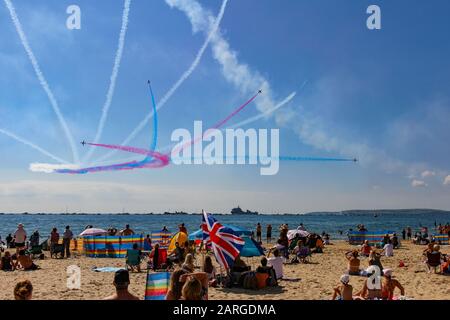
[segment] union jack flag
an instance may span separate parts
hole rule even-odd
[[[235,235],[231,229],[220,224],[212,215],[208,214],[203,209],[203,220],[202,222],[203,238],[206,243],[210,243],[217,261],[221,266],[227,270],[231,269],[237,256],[239,255],[245,243],[243,239]]]

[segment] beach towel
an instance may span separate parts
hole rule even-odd
[[[94,268],[93,271],[98,272],[116,272],[124,268],[110,267],[102,267],[100,268]]]
[[[165,297],[168,291],[169,286],[170,272],[162,272],[160,273],[148,273],[147,276],[145,295],[145,300],[165,300]]]

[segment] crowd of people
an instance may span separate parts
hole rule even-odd
[[[285,224],[280,225],[278,238],[272,243],[272,225],[268,224],[266,230],[267,248],[263,248],[265,253],[258,266],[250,266],[238,255],[230,269],[218,272],[213,262],[213,252],[203,244],[199,247],[192,241],[176,242],[175,247],[167,256],[163,255],[159,243],[152,245],[150,235],[146,236],[147,249],[140,248],[137,243],[133,245],[133,250],[137,252],[138,262],[133,264],[128,252],[126,259],[127,268],[116,272],[114,278],[115,294],[105,299],[112,300],[134,300],[139,299],[128,291],[130,280],[129,272],[141,272],[141,262],[147,257],[147,269],[155,271],[169,271],[171,275],[166,300],[204,300],[208,298],[208,288],[220,286],[227,288],[234,287],[256,290],[276,286],[285,278],[284,269],[286,264],[307,263],[312,255],[324,253],[326,245],[330,245],[330,236],[326,233],[319,234],[308,232],[303,224],[292,230]],[[392,259],[395,249],[400,248],[400,241],[395,233],[385,235],[380,243],[374,245],[367,240],[357,248],[344,253],[347,264],[347,270],[340,278],[339,284],[333,288],[332,299],[344,300],[367,299],[395,299],[396,289],[401,297],[405,295],[405,290],[401,283],[393,277],[393,269],[383,268],[383,259]],[[5,246],[0,255],[0,270],[8,271],[21,270],[36,270],[40,267],[34,262],[29,250],[40,243],[40,235],[37,230],[28,238],[23,224],[19,224],[16,231],[7,237]],[[449,273],[449,258],[441,252],[439,243],[429,236],[426,248],[423,252],[423,262],[429,272],[440,273]],[[70,226],[66,226],[61,237],[56,227],[51,230],[48,240],[51,256],[54,251],[62,250],[62,257],[71,257],[70,242],[74,237]],[[33,287],[30,281],[20,281],[14,289],[14,298],[22,300],[32,299]],[[133,235],[134,231],[127,224],[124,229],[108,228],[107,235]],[[355,291],[351,283],[351,276],[368,277],[359,291]],[[262,225],[258,223],[252,236],[257,243],[263,247]],[[415,243],[411,228],[407,227],[401,232],[403,241],[409,239]],[[186,225],[179,224],[179,231],[187,233]],[[444,232],[448,225],[438,225],[437,230]],[[424,227],[420,232],[422,237],[429,233]],[[367,230],[362,224],[357,229]],[[16,253],[11,253],[9,249],[16,249]],[[201,260],[201,266],[195,265]]]

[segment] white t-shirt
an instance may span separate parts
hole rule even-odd
[[[268,265],[273,267],[274,268],[277,279],[281,279],[283,276],[283,258],[279,256],[277,257],[272,257],[268,259]]]
[[[18,243],[24,243],[27,235],[26,231],[22,228],[21,229],[17,229],[15,233],[14,232],[15,242]]]
[[[394,248],[392,244],[387,244],[383,247],[384,253],[385,251],[385,256],[390,257],[392,257],[394,254]]]

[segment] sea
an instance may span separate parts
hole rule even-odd
[[[378,231],[387,230],[399,233],[408,226],[418,231],[421,227],[428,227],[431,233],[436,225],[450,223],[450,211],[442,211],[423,209],[407,210],[359,211],[333,212],[319,212],[303,214],[275,214],[241,215],[219,214],[213,215],[220,223],[233,225],[245,228],[249,230],[255,230],[257,223],[261,223],[263,228],[263,239],[265,235],[265,228],[270,223],[273,229],[272,237],[276,237],[278,233],[278,227],[282,224],[288,224],[289,229],[294,229],[302,222],[308,231],[318,233],[327,232],[334,239],[345,239],[347,230],[351,229],[355,230],[359,224],[364,224],[369,231]],[[163,214],[0,214],[0,236],[4,239],[10,233],[14,233],[18,224],[23,223],[29,236],[33,231],[38,230],[42,238],[47,237],[55,226],[61,233],[68,224],[76,235],[81,233],[87,225],[105,229],[112,227],[123,229],[127,223],[135,232],[146,235],[161,230],[165,225],[171,232],[176,232],[179,224],[184,223],[189,233],[198,230],[202,221],[202,216],[198,214],[175,215]]]

